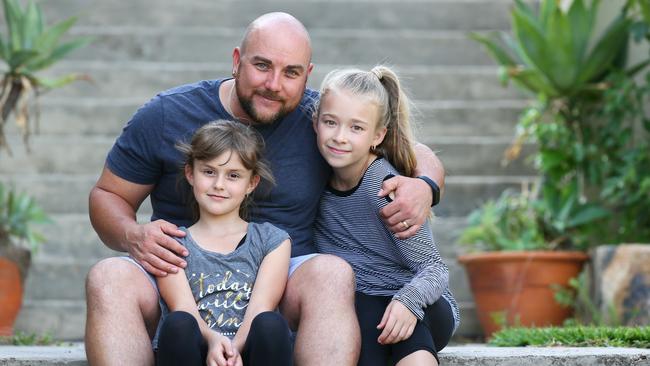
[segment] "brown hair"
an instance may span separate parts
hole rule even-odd
[[[253,176],[258,175],[263,180],[271,184],[275,182],[268,164],[262,157],[264,149],[264,141],[257,131],[239,122],[224,120],[218,120],[204,125],[195,131],[190,143],[177,143],[177,148],[184,156],[183,168],[188,167],[193,169],[195,161],[206,161],[211,160],[229,151],[239,156],[245,168],[252,171]],[[244,220],[247,216],[247,208],[252,202],[251,194],[247,196],[240,206],[239,214]],[[188,197],[191,208],[196,220],[199,216],[198,204],[193,194]],[[186,181],[184,174],[182,178]]]
[[[372,151],[378,155],[384,157],[403,175],[412,177],[415,175],[416,161],[413,145],[413,139],[410,120],[410,103],[400,84],[397,75],[388,67],[379,65],[368,71],[356,69],[349,69],[335,70],[327,74],[321,85],[320,92],[320,99],[325,98],[331,89],[342,89],[357,95],[369,97],[378,105],[380,118],[376,128],[386,127],[387,131],[383,141]],[[317,118],[320,111],[320,103],[316,108],[314,117]]]

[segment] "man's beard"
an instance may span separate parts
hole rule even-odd
[[[235,79],[235,84],[236,94],[240,105],[244,111],[252,120],[251,122],[258,124],[272,124],[280,120],[292,112],[297,106],[287,105],[286,100],[280,98],[274,93],[267,90],[255,90],[253,94],[249,97],[246,97],[240,92],[238,84]],[[280,109],[273,115],[266,117],[259,114],[254,105],[252,100],[254,95],[256,95],[278,101],[282,104]]]

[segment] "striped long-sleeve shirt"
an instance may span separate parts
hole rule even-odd
[[[328,187],[322,195],[317,220],[315,226],[314,239],[319,252],[336,255],[346,260],[354,269],[358,291],[368,295],[383,296],[391,296],[406,306],[418,319],[422,320],[425,308],[443,296],[453,308],[456,329],[459,323],[459,313],[457,304],[449,289],[449,272],[436,247],[428,222],[411,238],[404,240],[397,239],[384,224],[379,215],[379,210],[388,204],[388,199],[376,196],[386,175],[398,175],[397,171],[387,160],[379,158],[370,165],[358,185],[349,191],[342,192]]]

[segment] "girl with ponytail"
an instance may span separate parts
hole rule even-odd
[[[385,66],[378,66],[369,71],[350,69],[332,71],[325,78],[321,86],[319,103],[314,113],[314,125],[319,150],[334,171],[328,185],[322,196],[314,234],[315,244],[320,252],[339,256],[349,262],[356,274],[356,309],[361,329],[362,341],[359,365],[386,365],[389,359],[398,366],[438,364],[438,351],[445,347],[459,323],[458,307],[449,289],[449,271],[441,259],[431,234],[429,221],[419,229],[416,235],[408,239],[399,239],[386,227],[379,214],[380,210],[389,203],[390,198],[376,195],[384,180],[397,175],[414,177],[416,164],[409,115],[409,102],[395,73]]]

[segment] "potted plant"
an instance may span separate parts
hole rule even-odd
[[[520,115],[515,142],[505,154],[506,161],[517,158],[524,142],[534,144],[537,150],[531,158],[540,175],[539,187],[534,195],[503,196],[496,202],[490,202],[473,214],[472,222],[461,238],[467,242],[495,241],[487,249],[519,249],[521,255],[530,257],[534,249],[544,249],[544,257],[560,249],[580,250],[575,256],[581,261],[587,260],[584,251],[601,243],[612,232],[612,219],[619,215],[603,191],[605,184],[624,164],[624,157],[629,148],[628,130],[621,128],[622,119],[608,119],[605,97],[613,87],[613,78],[621,73],[631,76],[640,71],[647,65],[647,60],[624,71],[629,36],[634,25],[627,5],[597,38],[594,25],[600,1],[594,0],[589,7],[584,0],[561,2],[554,0],[541,0],[537,12],[521,0],[516,0],[512,12],[512,36],[505,32],[495,35],[472,34],[472,38],[481,43],[499,64],[499,76],[504,85],[511,81],[534,97],[534,102]],[[533,259],[526,259],[526,274],[522,274],[523,267],[508,272],[515,274],[514,284],[518,286],[530,275]],[[533,321],[520,312],[518,320],[522,325],[561,322],[561,318]],[[542,285],[549,301],[535,309],[550,307],[554,303],[551,288]],[[478,315],[489,333],[496,326],[487,315]],[[535,273],[556,272],[544,264],[536,268]],[[511,302],[531,296],[518,294],[506,299]],[[517,322],[514,314],[508,314],[507,323]],[[468,269],[471,257],[460,257]],[[567,280],[554,280],[556,284],[567,284]],[[491,287],[500,287],[504,284],[496,281]],[[518,223],[507,225],[501,221]],[[499,206],[511,208],[498,210]],[[518,244],[508,246],[503,243]]]
[[[18,193],[0,183],[0,300],[0,336],[11,335],[13,331],[13,325],[21,306],[22,300],[23,286],[31,260],[31,254],[37,250],[38,246],[45,239],[34,229],[33,224],[45,223],[49,221],[46,215],[35,203],[33,199],[22,193]]]
[[[567,287],[571,278],[579,274],[588,257],[583,251],[567,251],[569,242],[561,236],[554,238],[547,237],[550,232],[543,220],[544,206],[535,193],[525,190],[519,194],[507,190],[496,200],[489,201],[468,216],[469,225],[458,239],[471,253],[459,256],[458,260],[466,269],[476,305],[479,320],[486,338],[505,325],[541,326],[550,325],[560,325],[571,314],[571,310],[555,301],[554,288],[558,286]],[[576,226],[586,224],[575,222]]]

